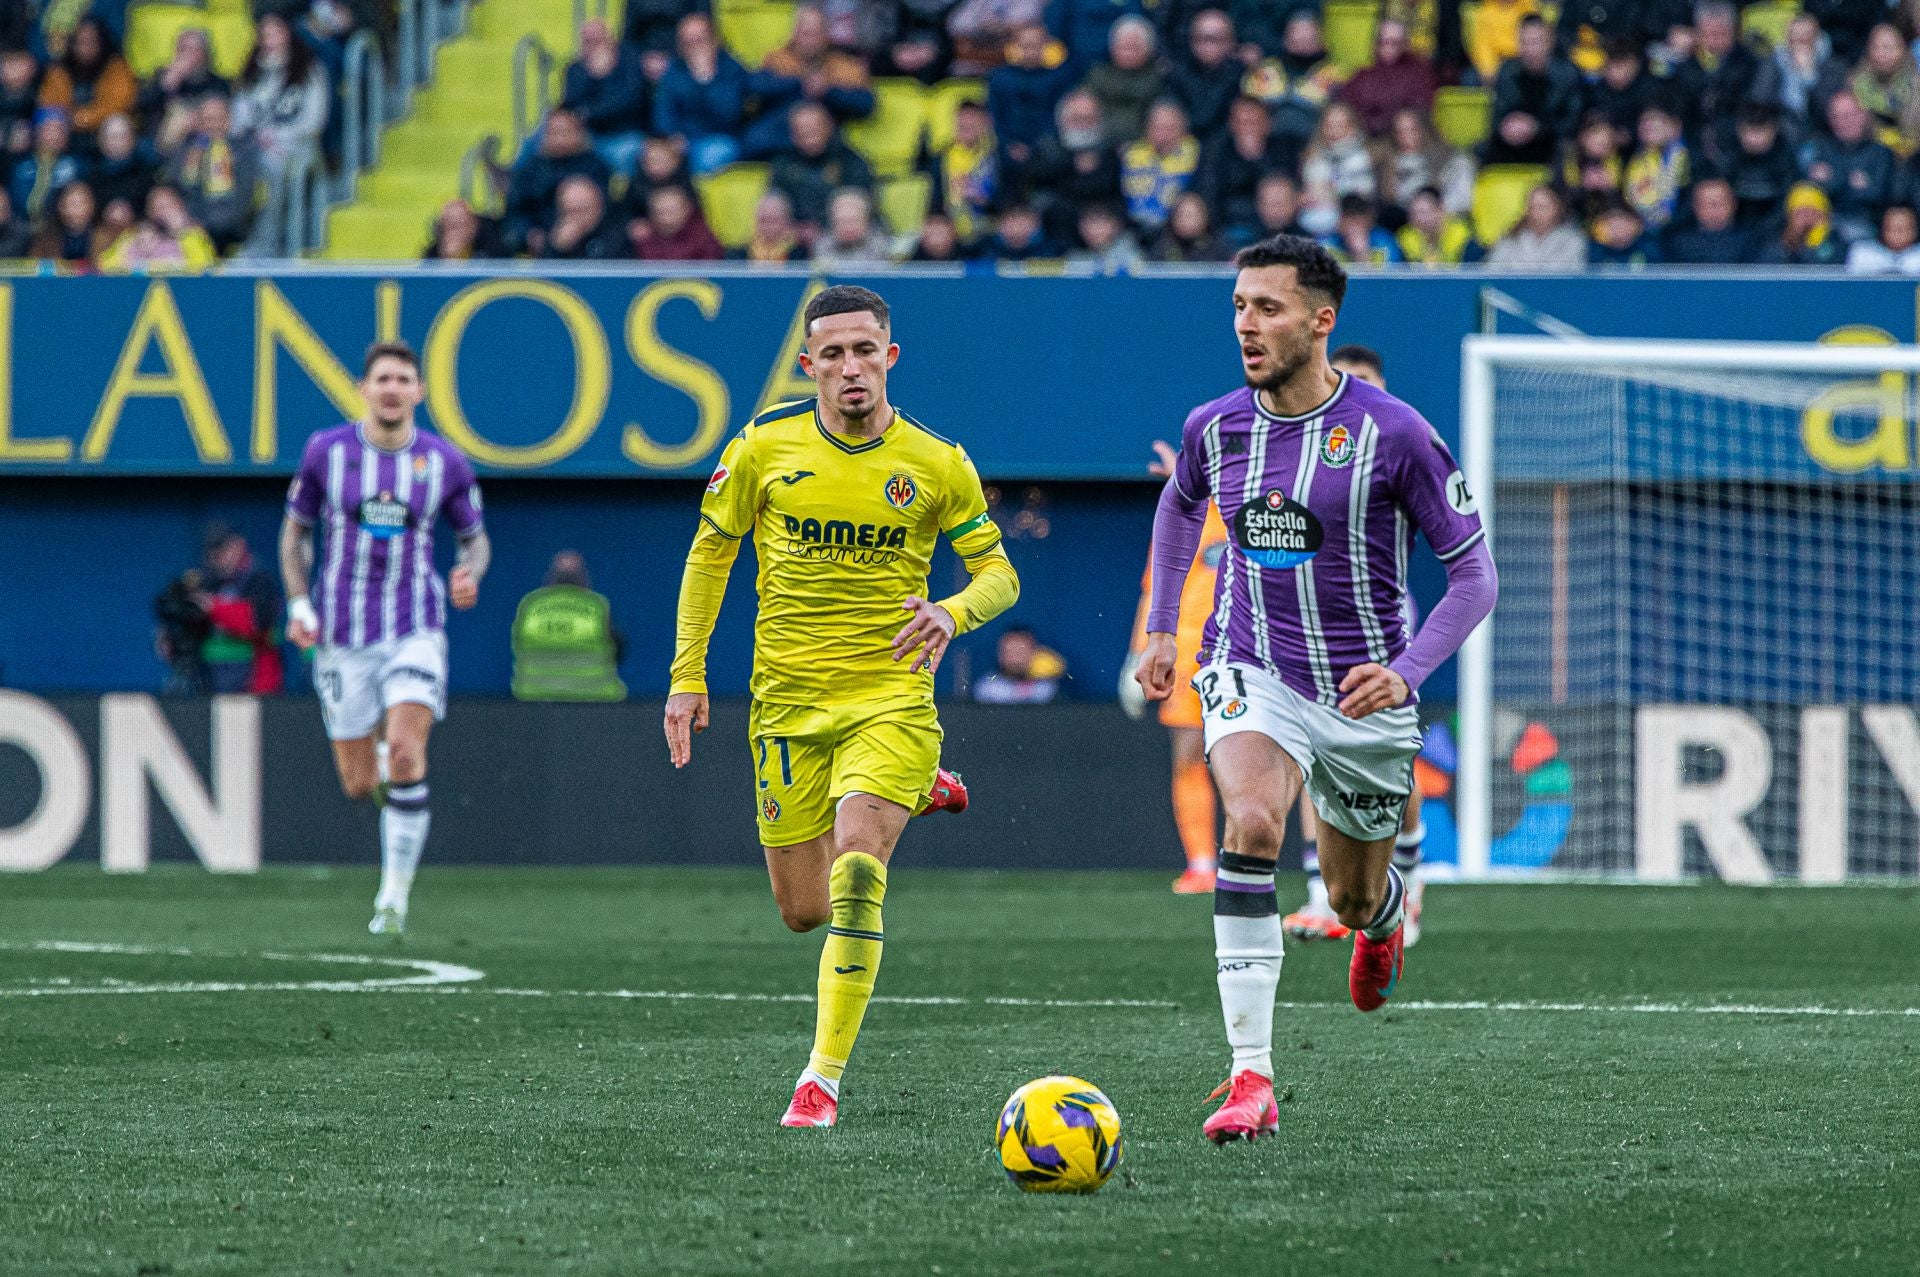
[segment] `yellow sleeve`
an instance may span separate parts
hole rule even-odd
[[[968,586],[939,604],[955,618],[958,634],[973,630],[1010,608],[1019,596],[1019,580],[1003,549],[1001,532],[991,519],[977,471],[963,450],[956,449],[957,459],[946,489],[941,521],[943,530],[972,577]]]
[[[745,432],[725,448],[702,501],[699,524],[685,567],[677,609],[675,654],[670,673],[670,694],[706,692],[706,655],[741,539],[750,533],[758,512],[759,492],[756,464]]]

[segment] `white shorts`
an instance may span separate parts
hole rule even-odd
[[[1376,712],[1361,720],[1349,720],[1335,709],[1308,699],[1262,668],[1241,663],[1219,663],[1203,667],[1192,682],[1202,701],[1204,742],[1209,754],[1220,739],[1241,732],[1257,732],[1274,741],[1297,762],[1319,818],[1357,840],[1373,842],[1396,835],[1412,784],[1413,762],[1423,742],[1416,708],[1409,705]]]
[[[321,647],[315,657],[314,678],[330,740],[352,740],[372,735],[386,709],[405,702],[431,707],[436,720],[444,718],[446,702],[447,642],[443,631],[423,631],[361,647]]]

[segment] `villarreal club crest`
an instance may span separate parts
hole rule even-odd
[[[891,475],[887,481],[885,489],[885,496],[890,505],[896,509],[905,510],[912,506],[918,495],[918,489],[915,480],[909,474],[898,472]]]

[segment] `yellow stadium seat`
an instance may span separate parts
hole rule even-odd
[[[986,81],[978,79],[952,79],[941,82],[928,91],[926,129],[929,150],[936,153],[944,148],[953,138],[954,119],[962,102],[986,103],[987,97]]]
[[[1479,0],[1462,0],[1460,7],[1460,18],[1463,47],[1470,50],[1473,46],[1480,4]]]
[[[1333,0],[1324,10],[1324,39],[1331,61],[1341,70],[1349,72],[1370,65],[1372,60],[1374,35],[1378,20],[1378,6],[1372,3],[1358,3],[1351,0]]]
[[[739,248],[751,240],[756,205],[768,187],[770,172],[768,165],[752,163],[736,163],[711,174],[696,178],[696,186],[707,222],[720,242],[729,248]]]
[[[1482,169],[1475,179],[1472,198],[1471,217],[1476,236],[1482,244],[1491,246],[1516,224],[1524,213],[1527,197],[1534,188],[1547,182],[1549,174],[1547,167],[1531,165],[1491,165]]]
[[[212,46],[215,70],[231,79],[241,72],[252,49],[254,22],[244,11],[236,13],[185,4],[148,3],[132,9],[128,14],[125,53],[130,67],[141,80],[149,77],[169,63],[180,31],[196,27],[207,31]]]
[[[749,70],[758,69],[770,52],[783,46],[791,36],[795,12],[794,4],[770,2],[721,8],[716,16],[722,43]]]
[[[1769,47],[1777,47],[1784,43],[1787,29],[1792,20],[1801,11],[1796,0],[1770,0],[1749,6],[1742,14],[1741,26],[1743,35],[1750,39],[1757,38],[1764,41]]]
[[[927,215],[932,189],[932,181],[922,173],[885,181],[879,189],[878,205],[881,217],[894,235],[917,235]]]
[[[878,177],[902,177],[911,170],[919,154],[928,114],[927,92],[916,80],[889,78],[874,81],[876,108],[872,116],[849,124],[846,129],[847,141],[866,158]]]
[[[1433,110],[1433,118],[1437,131],[1449,145],[1463,149],[1473,147],[1486,138],[1490,130],[1491,92],[1483,87],[1461,86],[1443,86],[1436,93]]]

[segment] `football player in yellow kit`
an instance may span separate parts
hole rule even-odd
[[[676,767],[689,761],[692,735],[707,726],[706,650],[741,538],[754,536],[759,562],[750,741],[756,771],[758,820],[775,901],[786,924],[795,931],[829,928],[819,963],[815,1044],[782,1126],[834,1126],[841,1078],[874,986],[883,944],[881,913],[889,860],[906,821],[926,804],[937,774],[942,734],[933,702],[933,677],[951,639],[999,615],[1018,598],[1018,582],[966,451],[893,407],[886,375],[899,356],[885,301],[864,287],[836,286],[821,291],[806,307],[803,368],[819,387],[818,398],[780,406],[758,416],[726,447],[708,485],[682,585],[665,732]],[[968,587],[937,603],[926,598],[930,562],[943,534],[972,574]]]

